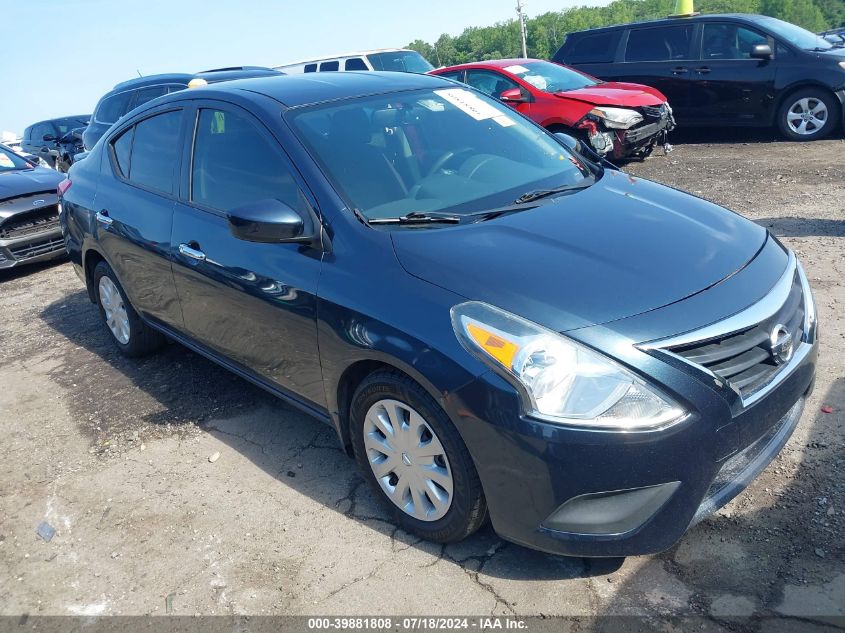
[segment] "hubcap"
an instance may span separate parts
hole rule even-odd
[[[380,486],[395,505],[412,517],[425,521],[434,521],[441,518],[448,512],[453,496],[453,479],[449,463],[442,445],[432,429],[419,413],[406,404],[392,399],[383,399],[372,405],[365,416],[364,427],[364,443],[370,466]]]
[[[793,104],[787,112],[787,123],[791,130],[800,135],[812,135],[816,134],[824,127],[828,120],[828,110],[824,102],[818,99],[808,97],[800,99]]]
[[[109,277],[104,275],[100,278],[99,285],[99,294],[100,300],[105,316],[106,323],[113,335],[122,344],[128,344],[130,337],[130,327],[127,312],[121,295],[116,285]]]

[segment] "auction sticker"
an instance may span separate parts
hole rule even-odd
[[[433,91],[438,95],[478,121],[489,119],[494,119],[502,116],[502,113],[491,105],[485,102],[472,92],[459,88]]]
[[[11,158],[4,153],[0,152],[0,166],[7,168],[14,168],[14,163]]]

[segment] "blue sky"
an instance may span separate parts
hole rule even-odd
[[[300,58],[370,48],[400,47],[419,37],[431,42],[444,32],[456,35],[467,26],[490,24],[515,17],[515,0],[488,0],[483,3],[464,0],[367,0],[356,2],[333,0],[286,2],[275,0],[0,0],[0,22],[6,54],[0,56],[0,129],[21,133],[26,126],[41,119],[90,113],[99,97],[120,81],[136,76],[167,72],[191,72],[231,65],[277,65]],[[527,0],[524,7],[529,16],[582,4],[606,4],[608,0]]]

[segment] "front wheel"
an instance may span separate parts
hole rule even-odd
[[[778,115],[778,124],[781,132],[787,139],[795,141],[809,141],[822,138],[829,134],[836,125],[839,111],[838,105],[832,96],[818,89],[812,88],[798,91],[788,96],[780,107]]]
[[[350,419],[355,456],[366,477],[378,493],[394,508],[396,521],[403,529],[427,540],[444,543],[458,541],[475,532],[487,518],[487,506],[478,476],[466,446],[448,417],[429,394],[409,377],[395,371],[379,371],[366,378],[355,392],[350,412]]]

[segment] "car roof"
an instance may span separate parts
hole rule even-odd
[[[298,107],[328,101],[367,95],[385,94],[418,89],[430,89],[454,87],[454,82],[435,76],[400,72],[368,71],[355,72],[336,72],[312,73],[238,80],[190,90],[193,98],[212,97],[227,94],[249,92],[264,95],[289,108]],[[173,93],[162,99],[177,99],[185,94]]]
[[[157,85],[169,83],[180,83],[186,85],[193,79],[201,78],[210,83],[235,79],[284,74],[279,71],[267,67],[251,66],[232,67],[208,70],[195,73],[169,73],[152,75],[130,79],[116,84],[111,92],[127,90],[152,85]]]
[[[62,121],[70,119],[90,120],[92,116],[91,114],[85,114],[83,115],[72,115],[57,117],[50,119],[37,121],[27,126],[27,130],[28,129],[36,125],[47,123],[51,123],[57,121]]]
[[[503,69],[512,66],[528,63],[540,62],[555,63],[540,59],[530,58],[511,58],[507,59],[489,60],[459,64],[435,69],[438,72],[474,67],[479,68],[487,67]]]
[[[411,49],[395,48],[383,48],[379,49],[375,49],[349,52],[333,55],[322,56],[283,63],[274,68],[281,68],[303,64],[353,57],[361,57],[374,54],[396,52],[416,52]]]
[[[768,16],[764,16],[755,14],[731,13],[722,13],[720,14],[700,14],[688,16],[669,17],[630,23],[625,23],[587,29],[579,31],[573,31],[570,35],[577,33],[589,33],[619,30],[644,26],[658,26],[679,24],[690,21],[715,21],[727,19],[749,23],[757,23],[764,19],[769,19]]]

